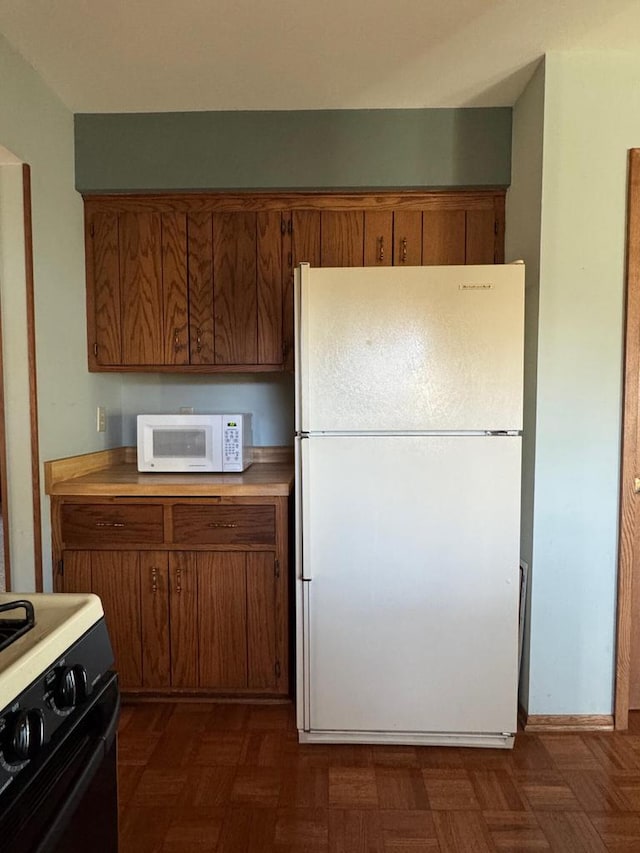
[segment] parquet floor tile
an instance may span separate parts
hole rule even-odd
[[[403,746],[317,745],[298,744],[293,706],[285,704],[166,703],[126,705],[120,718],[119,741],[120,853],[537,853],[640,853],[640,713],[632,714],[628,733],[517,734],[514,750]]]

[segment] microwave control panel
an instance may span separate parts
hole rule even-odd
[[[242,443],[243,444],[242,430],[238,422],[234,421],[225,421],[223,428],[223,466],[224,470],[233,470],[233,466],[237,466],[240,471]]]

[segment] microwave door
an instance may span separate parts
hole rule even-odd
[[[222,425],[220,417],[210,417],[207,421],[183,423],[175,421],[171,423],[142,423],[142,431],[139,424],[139,439],[138,452],[139,470],[172,472],[185,471],[201,472],[222,470]]]

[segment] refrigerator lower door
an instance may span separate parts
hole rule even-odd
[[[301,740],[426,743],[454,743],[509,747],[516,729],[518,642],[520,475],[521,438],[514,436],[375,436],[315,436],[299,440],[298,457],[300,466],[298,615],[299,725]]]

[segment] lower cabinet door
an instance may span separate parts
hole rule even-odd
[[[243,688],[247,686],[247,627],[245,553],[240,552],[202,552],[197,555],[198,574],[199,654],[200,687]]]
[[[277,683],[276,638],[276,590],[275,559],[271,552],[202,552],[197,554],[198,614],[198,633],[200,686],[221,689],[275,690]],[[183,554],[183,558],[193,558],[191,554]]]
[[[160,551],[66,551],[64,557],[63,592],[92,592],[100,597],[113,650],[121,687],[125,689],[150,688],[162,688],[170,686],[169,650],[168,576],[167,553]]]
[[[169,557],[170,617],[171,673],[171,687],[176,688],[197,688],[199,684],[199,652],[197,558],[196,552],[172,552]]]
[[[138,556],[140,583],[140,603],[142,650],[142,686],[146,688],[167,688],[171,686],[170,669],[168,562],[168,553],[161,551],[140,551]]]
[[[276,689],[280,665],[277,660],[276,637],[276,581],[274,555],[268,552],[249,552],[246,556],[247,622],[247,687],[257,689]]]

